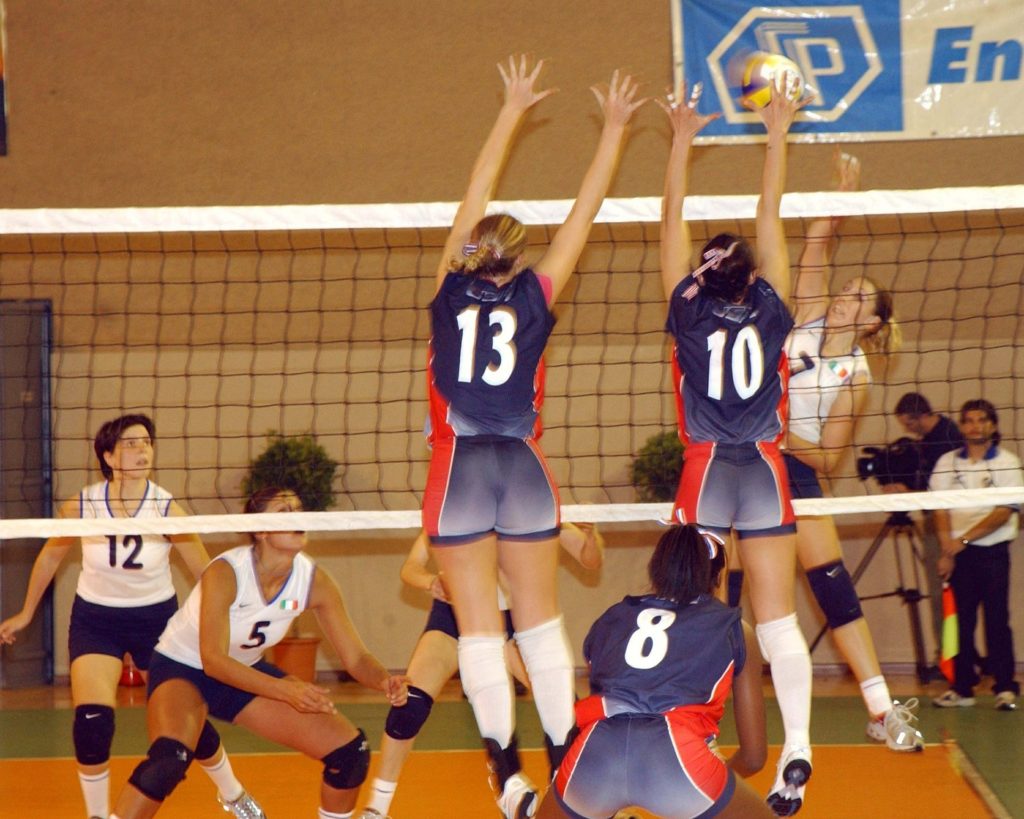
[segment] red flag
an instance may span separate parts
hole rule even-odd
[[[948,582],[944,582],[942,589],[942,606],[943,612],[941,656],[939,666],[946,679],[952,684],[955,678],[954,665],[954,659],[959,652],[958,619],[955,599],[952,588]]]

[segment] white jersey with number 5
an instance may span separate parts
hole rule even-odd
[[[278,642],[285,636],[293,619],[308,607],[316,567],[312,560],[302,553],[295,555],[291,573],[284,585],[273,599],[266,600],[260,585],[252,546],[241,546],[224,552],[211,563],[221,560],[227,562],[234,571],[237,587],[236,596],[229,609],[230,631],[229,655],[234,659],[251,666],[261,658],[265,650]],[[157,651],[181,663],[196,668],[202,668],[199,646],[199,623],[201,603],[201,584],[197,584],[183,605],[169,621],[156,647]]]
[[[161,534],[100,535],[81,538],[83,557],[76,593],[88,602],[109,607],[139,607],[163,602],[175,596],[169,561],[170,542]],[[84,487],[79,494],[79,514],[82,519],[112,519],[116,517],[110,506],[109,483],[105,481]],[[171,494],[152,482],[147,482],[146,493],[132,517],[136,519],[167,517],[173,498]]]

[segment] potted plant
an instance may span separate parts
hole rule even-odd
[[[270,486],[294,491],[301,501],[305,511],[323,511],[334,505],[333,482],[339,464],[328,456],[326,451],[311,434],[296,436],[284,436],[277,432],[270,432],[267,437],[267,445],[263,452],[251,462],[249,471],[242,483],[243,494],[247,497],[254,491]],[[315,679],[317,651],[320,637],[300,634],[296,617],[287,636],[271,649],[271,661],[287,673],[310,682]]]
[[[630,477],[641,502],[666,502],[674,500],[682,470],[684,448],[675,430],[668,430],[649,437],[631,464]]]

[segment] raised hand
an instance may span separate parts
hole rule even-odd
[[[833,159],[832,185],[836,191],[855,191],[859,189],[860,177],[860,162],[857,157],[844,152],[837,146],[834,152]]]
[[[669,93],[664,101],[657,100],[658,104],[667,115],[672,126],[674,138],[691,139],[710,122],[722,115],[718,112],[707,114],[699,114],[696,109],[703,91],[703,84],[699,82],[694,84],[688,100],[684,105],[673,93]],[[685,86],[682,94],[685,96]]]
[[[544,98],[556,92],[557,89],[536,90],[535,85],[544,64],[544,60],[539,60],[531,71],[526,54],[517,56],[509,56],[507,65],[499,63],[497,67],[505,86],[505,106],[518,111],[525,111]]]
[[[790,72],[781,70],[774,75],[771,87],[771,97],[768,104],[761,107],[748,98],[743,101],[744,106],[758,113],[769,133],[787,133],[798,112],[815,100],[813,96],[809,96],[793,99],[795,83],[799,80]]]
[[[637,109],[647,102],[648,98],[635,99],[640,87],[629,74],[620,78],[620,71],[616,69],[606,90],[599,86],[592,86],[591,90],[598,101],[604,114],[606,124],[610,125],[625,126]]]

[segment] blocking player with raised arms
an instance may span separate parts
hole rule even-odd
[[[589,668],[591,694],[576,706],[579,733],[563,761],[539,816],[608,817],[628,806],[638,806],[657,815],[677,819],[702,816],[743,817],[772,816],[771,811],[755,791],[735,775],[751,776],[764,766],[767,745],[759,652],[753,630],[740,620],[740,610],[726,606],[713,596],[726,563],[722,538],[691,525],[674,525],[661,536],[648,565],[651,593],[626,597],[606,611],[592,626],[583,645]],[[739,748],[727,763],[712,748],[731,688]]]
[[[313,611],[326,638],[337,653],[347,672],[363,685],[384,692],[393,706],[404,704],[407,692],[404,677],[392,676],[366,648],[350,620],[337,584],[303,552],[307,538],[302,531],[255,532],[252,544],[228,550],[213,560],[181,609],[169,621],[155,649],[150,678],[147,720],[151,743],[146,759],[137,765],[119,797],[111,819],[138,819],[153,816],[183,778],[191,761],[202,724],[208,714],[243,727],[324,763],[318,817],[325,819],[349,818],[370,763],[366,735],[335,709],[324,688],[286,675],[262,658],[264,651],[282,639],[294,619],[307,609]],[[245,513],[301,513],[301,503],[293,492],[272,487],[255,491],[246,502]]]
[[[499,66],[505,88],[505,101],[471,172],[468,189],[457,212],[437,272],[437,290],[431,305],[432,332],[429,367],[432,454],[423,504],[423,525],[430,539],[433,557],[444,575],[460,633],[458,649],[461,678],[502,791],[498,799],[507,816],[533,815],[533,791],[518,773],[513,737],[513,694],[504,654],[505,635],[497,600],[498,566],[508,580],[516,641],[531,680],[553,767],[557,765],[573,727],[573,662],[557,598],[559,503],[557,489],[538,445],[544,378],[542,355],[555,321],[550,310],[578,262],[594,219],[610,185],[631,116],[641,105],[634,80],[615,71],[606,90],[593,89],[605,117],[597,148],[570,213],[534,266],[525,265],[526,233],[523,224],[508,214],[484,215],[515,133],[528,110],[552,92],[535,90],[542,62],[531,69],[525,56]]]
[[[87,816],[107,818],[109,810],[109,758],[115,727],[116,696],[125,653],[130,653],[136,666],[146,673],[154,646],[169,617],[178,609],[170,568],[170,551],[173,546],[194,578],[198,579],[209,559],[204,545],[197,535],[128,534],[81,537],[82,565],[71,613],[69,632],[70,685],[74,706],[73,743]],[[61,506],[57,517],[86,519],[155,518],[187,514],[168,491],[148,480],[154,466],[155,424],[146,414],[127,414],[102,424],[94,439],[94,450],[105,480],[87,486]],[[222,806],[239,817],[259,817],[260,809],[236,779],[214,726],[205,721],[195,751],[200,764],[217,786]],[[29,625],[46,590],[77,537],[53,537],[47,540],[34,563],[21,611],[0,624],[0,643],[14,643],[16,633]]]
[[[785,304],[790,294],[790,268],[784,230],[779,213],[786,171],[786,137],[797,111],[810,100],[794,101],[786,92],[787,77],[778,77],[769,104],[756,109],[767,130],[766,152],[755,222],[756,250],[736,234],[718,234],[703,247],[697,268],[689,270],[690,231],[681,214],[687,186],[689,152],[695,135],[718,114],[698,114],[699,86],[685,103],[672,97],[663,105],[673,129],[663,202],[661,245],[662,284],[669,305],[667,327],[674,340],[673,368],[681,438],[686,446],[686,456],[673,514],[679,523],[694,523],[721,533],[735,529],[743,564],[751,580],[750,593],[760,647],[770,665],[786,735],[769,803],[780,816],[798,812],[811,766],[809,731],[812,673],[807,646],[795,614],[794,577],[796,560],[795,523],[778,442],[784,432],[788,368],[783,344],[794,322]]]

